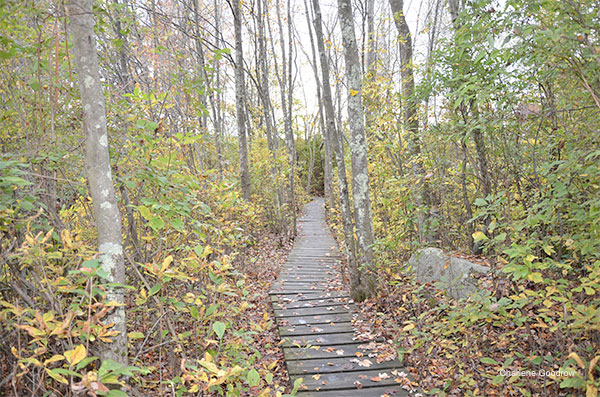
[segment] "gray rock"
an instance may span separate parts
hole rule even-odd
[[[449,296],[457,299],[466,297],[477,290],[477,282],[470,274],[474,272],[483,273],[489,272],[489,268],[469,261],[464,259],[453,257],[446,254],[441,250],[437,248],[425,248],[413,254],[409,260],[408,264],[410,270],[414,272],[417,280],[424,283],[431,282],[435,282],[437,287],[446,291]]]

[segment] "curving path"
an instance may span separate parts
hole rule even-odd
[[[304,379],[297,395],[304,396],[399,396],[411,395],[403,386],[409,382],[398,360],[381,361],[385,354],[377,350],[377,343],[361,341],[359,333],[353,328],[353,321],[357,321],[354,305],[341,281],[340,254],[336,243],[325,221],[323,199],[318,198],[307,204],[304,209],[304,215],[298,220],[299,232],[290,255],[270,293],[278,326],[291,383],[300,378]]]

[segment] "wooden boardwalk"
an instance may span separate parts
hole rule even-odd
[[[369,349],[375,344],[359,340],[351,322],[356,316],[354,305],[341,281],[340,253],[324,219],[323,199],[316,199],[305,206],[303,215],[298,221],[299,233],[287,262],[282,268],[278,279],[270,291],[291,383],[300,378],[304,379],[298,395],[304,396],[406,396],[411,394],[401,386],[407,382],[405,373],[397,360],[377,362],[378,353]]]

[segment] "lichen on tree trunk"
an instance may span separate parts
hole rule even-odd
[[[98,245],[100,264],[107,273],[108,282],[124,285],[125,281],[121,224],[121,219],[113,184],[109,153],[104,93],[101,85],[94,29],[93,0],[70,0],[69,10],[73,40],[73,51],[79,83],[83,113],[83,128],[85,136],[85,166],[89,184],[89,188],[93,203],[93,212],[98,234]],[[114,324],[113,329],[119,333],[112,338],[114,342],[105,344],[104,350],[100,353],[103,359],[110,359],[123,364],[127,364],[127,348],[126,315],[124,305],[124,292],[122,287],[112,286],[107,289],[107,301],[113,301],[119,304],[105,319],[106,324]]]

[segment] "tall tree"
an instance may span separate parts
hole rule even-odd
[[[409,153],[413,157],[411,170],[414,178],[421,185],[416,188],[414,192],[415,196],[415,201],[419,207],[417,215],[417,224],[419,239],[423,241],[432,239],[432,235],[425,232],[427,215],[426,217],[424,206],[428,204],[429,198],[426,181],[423,180],[424,173],[420,158],[421,154],[421,149],[419,141],[419,124],[417,110],[417,100],[415,92],[413,58],[412,37],[403,9],[403,0],[389,0],[398,34],[398,38],[400,50],[400,62],[402,86],[402,95],[404,99],[403,114],[403,121],[404,127],[408,133]]]
[[[242,15],[240,7],[240,0],[232,0],[234,21],[235,46],[236,50],[235,71],[236,116],[238,129],[238,137],[240,164],[240,176],[242,192],[244,199],[250,201],[250,177],[248,161],[245,100],[246,99],[243,57],[242,26]]]
[[[276,9],[280,40],[281,61],[282,65],[280,74],[277,62],[277,57],[273,58],[275,65],[275,73],[280,87],[281,103],[284,119],[285,140],[288,153],[290,199],[290,204],[292,223],[292,232],[295,236],[296,230],[296,203],[295,186],[294,182],[295,178],[295,165],[296,153],[294,135],[292,125],[292,107],[293,91],[292,68],[293,63],[292,44],[293,38],[291,28],[290,1],[288,0],[287,8],[288,38],[288,50],[286,56],[285,40],[280,7],[280,3],[277,2]],[[269,30],[271,34],[271,42],[272,48],[274,41],[269,22]],[[274,55],[275,49],[271,48]]]
[[[266,0],[259,0],[257,4],[258,48],[258,62],[260,70],[260,86],[258,87],[262,103],[263,115],[268,146],[271,158],[270,170],[272,182],[275,190],[275,201],[274,206],[277,223],[285,230],[287,227],[284,216],[281,209],[283,198],[282,190],[277,177],[278,172],[277,161],[277,152],[279,148],[279,139],[275,124],[274,115],[270,94],[269,70],[267,62],[268,58],[266,46],[265,23],[266,13],[262,10],[266,10]]]
[[[323,103],[324,101],[321,92],[321,80],[319,77],[317,55],[316,57],[312,28],[310,20],[310,12],[306,0],[304,0],[308,28],[311,47],[311,51],[313,62],[309,61],[313,70],[317,88],[317,97],[319,109],[319,123],[321,134],[323,139],[324,153],[323,165],[324,177],[324,187],[325,201],[332,209],[334,205],[333,182],[332,147],[331,139],[328,135],[328,131],[324,118],[324,108]],[[322,40],[322,34],[317,36],[317,40]]]
[[[337,172],[342,220],[351,281],[351,288],[357,300],[362,300],[361,276],[358,268],[356,256],[356,245],[354,237],[354,225],[352,219],[352,211],[349,198],[349,192],[346,171],[343,140],[343,131],[336,129],[335,114],[331,89],[329,70],[329,61],[325,47],[325,37],[323,33],[322,15],[319,4],[317,0],[313,0],[313,6],[315,18],[314,23],[317,40],[317,45],[321,67],[321,74],[323,93],[323,105],[325,112],[326,134],[332,146],[337,166]]]
[[[331,90],[329,71],[329,62],[324,43],[325,39],[323,33],[322,16],[318,0],[312,0],[315,18],[314,23],[321,68],[321,74],[323,93],[323,102],[325,110],[326,136],[334,150],[335,158],[337,166],[337,171],[342,218],[346,248],[349,265],[352,291],[360,291],[360,273],[358,269],[356,258],[354,233],[353,232],[354,226],[352,220],[352,214],[349,196],[342,136],[342,130],[336,130],[335,119],[335,115]],[[357,298],[360,298],[360,292]]]
[[[121,229],[121,218],[114,189],[108,147],[108,140],[104,94],[100,78],[94,29],[93,0],[70,0],[69,10],[73,40],[73,51],[79,83],[83,113],[83,128],[85,136],[85,162],[90,191],[92,197],[94,218],[96,222],[101,266],[108,274],[107,278],[110,283],[125,285],[125,273]],[[108,288],[106,300],[120,303],[106,318],[106,324],[114,323],[114,330],[119,332],[113,339],[113,343],[108,343],[101,353],[103,357],[123,364],[127,364],[127,346],[126,319],[123,288],[115,285]]]
[[[369,190],[368,157],[363,108],[361,96],[362,82],[362,77],[359,54],[356,39],[351,5],[349,0],[338,0],[338,12],[342,35],[348,93],[347,109],[348,113],[348,120],[351,136],[350,145],[353,177],[352,181],[357,240],[357,259],[360,267],[365,269],[360,275],[359,285],[354,288],[353,297],[361,300],[373,294],[376,288],[374,273],[371,268],[373,261],[373,250],[372,245],[374,241]]]

